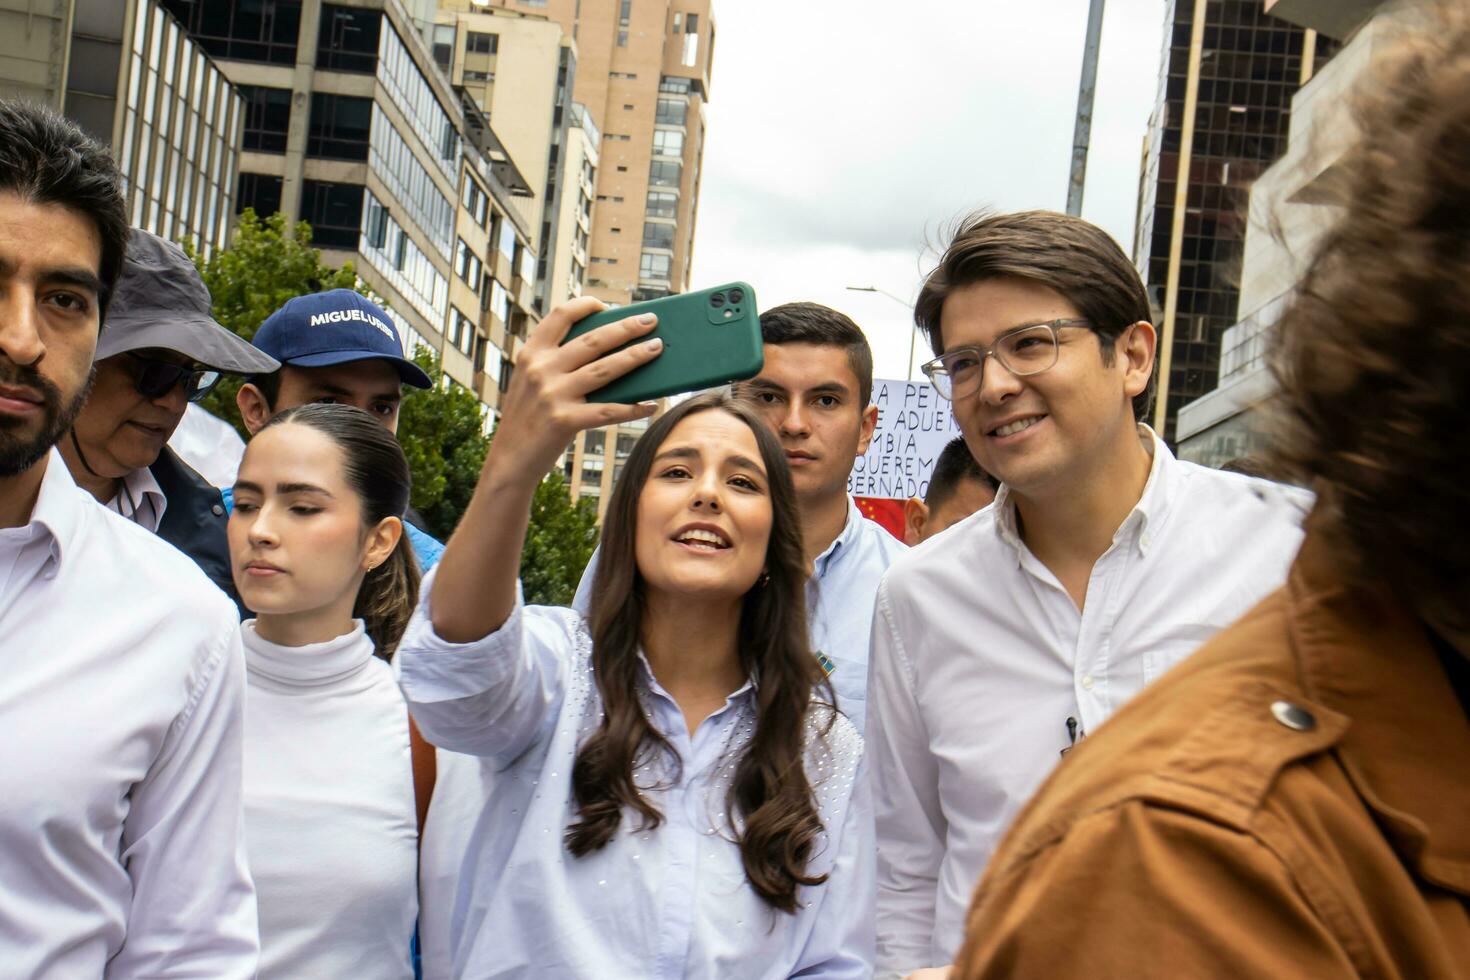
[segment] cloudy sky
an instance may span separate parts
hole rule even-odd
[[[741,278],[754,285],[762,307],[809,299],[845,311],[861,324],[873,343],[878,377],[902,378],[908,364],[911,323],[908,307],[881,295],[846,291],[847,286],[875,286],[910,302],[947,224],[971,208],[1064,208],[1088,0],[716,0],[717,34],[692,289]],[[1083,215],[1111,232],[1131,254],[1142,138],[1157,87],[1165,0],[1107,0]]]

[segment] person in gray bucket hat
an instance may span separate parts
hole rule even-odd
[[[69,434],[57,445],[76,482],[107,507],[145,527],[190,556],[219,588],[239,604],[231,573],[226,535],[227,514],[219,491],[184,462],[166,444],[190,402],[204,398],[224,373],[252,375],[277,371],[279,362],[217,323],[211,315],[211,297],[195,267],[180,247],[136,227],[131,231],[127,255],[95,350],[93,387]]]

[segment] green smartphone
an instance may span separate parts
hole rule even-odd
[[[749,284],[737,282],[708,289],[615,307],[584,318],[573,326],[564,343],[598,327],[650,311],[660,318],[653,332],[637,339],[638,344],[657,336],[665,345],[659,357],[586,396],[592,402],[631,403],[708,388],[755,376],[763,367],[763,348],[755,295]]]

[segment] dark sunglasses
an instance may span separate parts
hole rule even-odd
[[[145,397],[152,399],[163,396],[182,383],[188,401],[195,402],[202,400],[220,382],[222,375],[218,371],[151,359],[133,352],[126,352],[136,363],[134,382],[136,390]]]

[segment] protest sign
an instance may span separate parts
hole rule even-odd
[[[879,407],[879,419],[867,453],[857,459],[849,477],[848,488],[864,516],[873,519],[901,538],[903,533],[901,501],[913,497],[924,497],[936,460],[945,445],[961,434],[947,402],[926,382],[875,379],[871,404]]]

